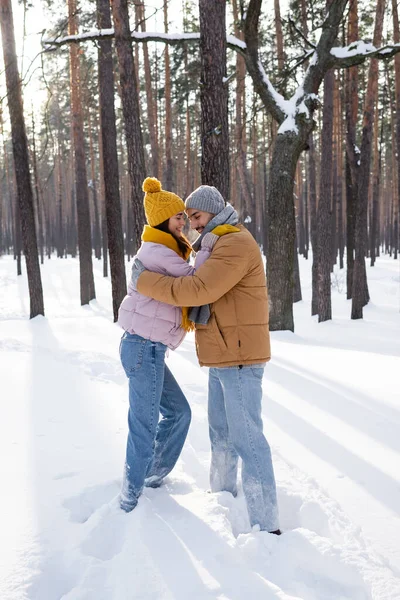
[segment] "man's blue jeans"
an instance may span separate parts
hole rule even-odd
[[[279,521],[274,473],[269,445],[263,433],[263,425],[261,415],[263,365],[245,366],[241,367],[209,368],[208,412],[211,447],[211,463],[210,480],[212,492],[229,491],[235,496],[237,492],[237,477],[238,457],[242,458],[242,483],[247,505],[251,526],[259,525],[261,530],[274,531],[279,528]]]
[[[120,352],[121,361],[129,381],[129,404],[128,423],[129,427],[123,483],[120,498],[120,507],[127,512],[135,507],[144,486],[158,487],[164,478],[173,468],[180,454],[186,438],[191,418],[191,410],[183,393],[164,361],[167,348],[164,344],[151,341],[125,332],[121,339]],[[159,412],[163,416],[159,422]]]

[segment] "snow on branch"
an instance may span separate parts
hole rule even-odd
[[[259,58],[258,37],[258,30],[262,0],[250,0],[247,8],[246,17],[244,23],[244,34],[246,45],[246,50],[244,56],[248,72],[252,78],[255,90],[259,95],[268,111],[278,123],[282,123],[286,117],[284,98],[277,92],[267,76]]]
[[[335,58],[334,63],[334,67],[347,67],[356,65],[364,62],[367,58],[388,59],[400,52],[400,44],[389,44],[377,49],[372,43],[366,43],[361,40],[352,43],[345,47],[335,47],[331,49],[331,55]]]
[[[114,38],[114,28],[109,28],[100,30],[96,29],[78,34],[59,37],[44,40],[42,43],[46,50],[53,50],[58,47],[75,42],[83,42],[100,40],[106,38]],[[131,34],[132,41],[139,42],[159,42],[174,45],[183,42],[198,42],[200,38],[200,33],[196,32],[192,33],[172,33],[142,32],[132,31]],[[246,44],[236,37],[232,35],[227,35],[227,46],[232,49],[243,54],[246,50]]]

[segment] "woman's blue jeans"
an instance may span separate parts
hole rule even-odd
[[[147,340],[139,336],[125,332],[121,339],[120,350],[121,361],[129,381],[129,393],[128,434],[125,466],[120,501],[121,508],[128,512],[135,507],[144,486],[158,487],[164,478],[173,468],[180,454],[186,438],[191,419],[191,412],[188,402],[165,362],[165,355],[167,348],[164,344]]]

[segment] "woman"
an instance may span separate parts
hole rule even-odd
[[[121,508],[127,512],[134,510],[144,486],[159,487],[164,478],[173,468],[181,452],[191,420],[191,411],[185,396],[165,363],[166,348],[176,349],[192,326],[188,318],[188,309],[175,307],[144,296],[134,290],[130,285],[126,296],[120,305],[118,322],[125,331],[120,344],[120,358],[129,381],[129,394],[128,435],[125,466],[120,501]],[[161,183],[156,178],[148,178],[143,182],[145,212],[148,225],[144,227],[141,246],[137,255],[147,269],[163,274],[177,277],[194,274],[195,269],[186,262],[192,250],[190,244],[182,232],[185,223],[184,204],[181,198],[170,192],[162,190]],[[197,269],[208,257],[211,249],[203,248],[196,258]],[[159,423],[159,412],[162,416]]]

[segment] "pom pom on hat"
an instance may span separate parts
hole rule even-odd
[[[143,183],[142,188],[145,193],[144,200],[144,208],[148,224],[153,227],[167,220],[171,217],[179,213],[184,211],[185,207],[183,200],[178,196],[171,192],[163,190],[161,183],[157,178],[147,177]]]
[[[161,182],[156,178],[151,177],[147,177],[144,181],[142,187],[143,191],[147,193],[153,193],[160,192],[162,188]]]

